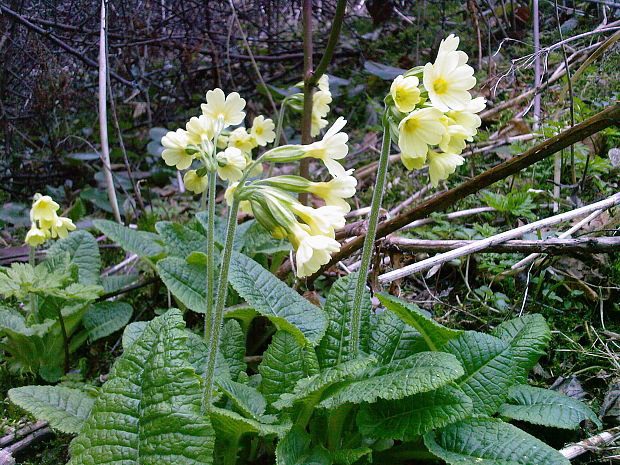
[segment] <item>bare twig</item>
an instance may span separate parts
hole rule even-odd
[[[620,427],[615,427],[575,444],[564,448],[559,451],[563,456],[569,459],[572,459],[587,452],[593,448],[600,447],[616,439],[620,431]]]
[[[442,254],[421,261],[397,270],[392,271],[379,276],[379,282],[386,283],[408,276],[412,274],[424,271],[442,263],[477,252],[486,248],[500,244],[510,239],[520,237],[524,234],[586,214],[596,210],[609,208],[620,203],[620,192],[602,201],[567,212],[537,221],[490,237]]]

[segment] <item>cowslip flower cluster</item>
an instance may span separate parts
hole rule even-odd
[[[317,83],[318,90],[313,93],[312,98],[311,129],[310,133],[312,137],[316,137],[328,124],[326,117],[330,110],[329,106],[332,101],[332,95],[329,88],[329,75],[323,74],[319,79]],[[298,112],[303,112],[303,101],[304,97],[303,93],[297,93],[287,97],[283,103]],[[296,83],[296,87],[303,88],[303,82]]]
[[[231,128],[244,122],[245,100],[234,92],[226,96],[221,89],[207,91],[207,103],[202,105],[203,114],[190,119],[185,128],[169,132],[162,139],[164,162],[180,170],[189,169],[196,159],[204,165],[200,168],[187,170],[183,179],[187,189],[197,193],[203,192],[208,188],[207,173],[216,170],[221,179],[229,183],[224,197],[230,206],[237,199],[242,210],[254,215],[255,219],[275,238],[288,240],[296,251],[297,277],[307,277],[328,262],[332,254],[340,249],[340,245],[335,239],[335,230],[343,227],[350,208],[346,200],[354,195],[357,181],[352,175],[352,170],[346,170],[339,161],[348,154],[348,135],[342,131],[347,121],[339,117],[321,139],[311,144],[274,147],[253,159],[252,151],[258,147],[264,147],[275,140],[274,123],[262,115],[255,118],[249,131],[242,126]],[[333,177],[330,181],[314,182],[299,176],[277,176],[247,181],[262,173],[262,163],[293,162],[305,158],[320,159]],[[314,94],[313,117],[319,120],[317,134],[325,125],[331,97],[326,76],[319,81],[319,90]],[[323,199],[326,205],[316,208],[304,205],[297,200],[297,193],[311,193]]]
[[[485,108],[485,98],[472,98],[470,91],[476,83],[473,67],[467,65],[468,57],[464,52],[457,50],[460,39],[452,34],[442,40],[434,63],[428,63],[424,66],[415,68],[396,78],[392,84],[386,101],[390,106],[390,111],[388,116],[393,133],[401,150],[401,160],[407,169],[420,169],[428,163],[431,184],[436,187],[439,181],[447,178],[465,161],[461,154],[469,140],[471,142],[482,122],[478,114]]]
[[[50,196],[35,193],[30,213],[31,227],[27,233],[25,239],[25,243],[32,247],[36,247],[42,244],[50,238],[63,238],[67,236],[69,232],[75,230],[76,227],[71,219],[66,217],[58,216],[57,212],[60,207]]]
[[[251,153],[254,148],[265,145],[275,139],[274,122],[261,115],[255,118],[249,131],[242,126],[229,131],[230,126],[238,125],[244,122],[246,102],[236,91],[226,96],[221,89],[207,91],[206,102],[201,105],[202,115],[191,118],[186,124],[185,129],[180,128],[169,132],[162,138],[161,143],[165,148],[162,153],[162,157],[167,165],[174,166],[179,170],[186,170],[183,179],[186,189],[197,194],[204,192],[208,188],[207,173],[214,170],[222,180],[232,182],[238,181],[243,175],[244,169],[253,162]],[[198,169],[188,169],[197,160],[202,166]]]

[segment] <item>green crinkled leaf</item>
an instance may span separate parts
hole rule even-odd
[[[24,386],[9,390],[8,394],[11,401],[34,416],[38,420],[46,420],[51,427],[67,434],[78,434],[83,422],[89,414],[94,403],[95,399],[81,390],[58,386]]]
[[[73,283],[62,289],[51,289],[47,291],[48,295],[60,298],[66,300],[96,300],[103,292],[103,287],[98,285],[92,284]]]
[[[486,465],[569,465],[570,461],[558,452],[536,438],[513,426],[498,419],[480,417],[463,420],[437,431],[431,431],[424,436],[424,442],[430,451],[451,465],[471,465],[480,463]]]
[[[71,261],[77,265],[78,271],[79,281],[84,284],[97,284],[99,280],[99,274],[101,266],[101,260],[98,245],[95,238],[87,231],[81,230],[77,230],[72,232],[66,237],[55,242],[49,249],[47,253],[48,260],[68,252]]]
[[[462,376],[464,372],[460,364],[453,355],[442,352],[421,352],[401,360],[395,361],[387,365],[369,368],[362,376],[336,387],[332,392],[321,401],[320,406],[331,409],[348,402],[354,403],[369,402],[374,402],[378,399],[401,399],[407,396],[436,389]]]
[[[192,366],[197,374],[202,378],[205,376],[206,366],[209,347],[201,336],[188,331],[188,337],[186,344],[189,351],[188,361]],[[230,378],[230,370],[226,361],[219,350],[216,356],[216,362],[214,375],[217,377],[226,378]]]
[[[94,226],[109,237],[108,238],[117,243],[124,249],[141,257],[155,257],[163,253],[163,247],[152,239],[151,236],[141,231],[134,230],[111,221],[98,219],[93,221]]]
[[[0,335],[5,336],[0,341],[0,345],[7,353],[6,359],[16,371],[39,373],[46,381],[55,382],[63,375],[62,368],[64,361],[64,346],[61,326],[58,319],[47,319],[40,323],[31,325],[27,324],[25,318],[16,311],[4,309],[0,311]],[[65,307],[61,310],[67,334],[71,337],[79,325],[85,310],[84,305],[70,305]]]
[[[467,331],[451,341],[444,347],[445,351],[454,354],[465,370],[465,375],[456,382],[473,401],[473,414],[493,414],[506,398],[510,387],[515,383],[514,360],[509,344],[493,336],[472,331]]]
[[[242,329],[246,334],[249,329],[250,325],[254,318],[256,318],[259,314],[252,308],[248,306],[242,304],[242,305],[231,308],[226,311],[224,315],[224,319],[234,319],[240,322]]]
[[[276,450],[276,465],[331,465],[332,460],[328,451],[320,446],[316,446],[310,449],[310,436],[300,427],[296,426],[289,431],[278,443]]]
[[[309,302],[287,286],[259,264],[246,256],[233,251],[229,277],[230,282],[235,289],[246,302],[259,313],[269,318],[278,328],[291,332],[301,344],[305,344],[308,340],[314,345],[318,344],[325,332],[327,325],[327,319],[323,310]]]
[[[149,322],[146,321],[140,321],[131,323],[125,327],[122,338],[122,342],[123,350],[127,350],[131,344],[133,344],[140,336],[144,331]]]
[[[264,396],[255,388],[251,386],[233,381],[229,378],[216,378],[216,382],[219,387],[232,401],[235,406],[243,415],[247,417],[263,423],[272,423],[276,420],[274,416],[264,414],[267,406],[267,402]]]
[[[515,377],[518,382],[525,383],[529,372],[543,354],[551,337],[550,330],[544,318],[538,314],[531,314],[510,320],[503,323],[496,327],[492,334],[506,342],[511,346],[514,362],[513,370],[515,373]]]
[[[417,306],[388,294],[378,294],[377,296],[381,302],[386,308],[394,313],[406,323],[417,330],[423,337],[429,350],[438,350],[450,340],[458,336],[462,331],[453,330],[441,325],[423,314]]]
[[[168,257],[161,260],[157,263],[157,269],[160,277],[166,286],[175,297],[190,309],[199,313],[204,313],[206,310],[206,283],[207,269],[206,265],[197,263],[189,263],[185,260],[177,257]]]
[[[220,350],[230,370],[230,374],[233,380],[237,380],[240,374],[245,372],[247,368],[244,358],[246,353],[246,343],[244,334],[239,323],[235,320],[229,320],[223,325],[221,336]]]
[[[207,245],[206,237],[198,232],[180,224],[166,221],[156,223],[155,227],[160,236],[168,249],[169,255],[178,257],[184,259],[193,252],[198,252],[207,253]]]
[[[105,301],[90,305],[83,317],[83,324],[88,332],[90,341],[93,342],[109,335],[123,328],[130,320],[134,309],[128,303],[122,302],[113,302]]]
[[[376,363],[376,359],[368,357],[363,359],[355,359],[343,362],[336,366],[328,368],[313,376],[308,378],[302,378],[296,384],[295,388],[292,392],[282,394],[278,400],[272,404],[276,409],[281,409],[292,407],[296,402],[300,402],[314,404],[318,403],[332,386],[351,380],[363,375],[368,369]]]
[[[278,331],[273,337],[269,346],[263,355],[263,359],[258,369],[261,376],[261,382],[259,386],[260,391],[264,394],[269,403],[273,403],[279,398],[281,394],[292,391],[298,381],[307,375],[304,362],[304,349],[294,337],[289,333],[285,331]]]
[[[334,464],[337,465],[352,465],[363,457],[368,456],[369,461],[371,461],[372,455],[372,449],[368,447],[360,447],[353,449],[342,449],[330,450],[330,454]]]
[[[23,299],[27,297],[29,293],[49,293],[60,290],[72,276],[69,267],[65,266],[52,270],[48,268],[46,261],[34,267],[27,263],[19,263],[15,262],[9,267],[0,268],[0,293],[7,297],[15,297],[18,299]]]
[[[202,392],[201,381],[187,360],[189,355],[186,343],[187,337],[181,312],[177,310],[171,310],[165,314],[152,320],[135,343],[129,346],[112,367],[108,381],[103,385],[89,417],[84,423],[79,436],[70,445],[71,459],[68,465],[89,465],[102,464],[145,465],[171,463],[178,465],[198,465],[213,463],[214,433],[208,418],[200,414]]]
[[[428,346],[421,334],[416,330],[407,324],[392,312],[386,311],[378,317],[370,336],[369,352],[378,359],[380,364],[387,364],[393,361],[402,359],[419,352],[428,351]]]
[[[235,412],[213,406],[210,411],[210,415],[213,425],[218,437],[232,437],[241,436],[247,434],[256,434],[260,436],[274,436],[281,437],[285,435],[292,426],[290,422],[282,424],[264,424],[250,418],[246,418]]]
[[[468,416],[471,412],[473,405],[471,400],[459,387],[447,385],[433,391],[420,393],[397,400],[380,400],[374,403],[362,405],[357,417],[357,423],[361,433],[368,437],[378,439],[395,439],[405,441],[409,441],[433,429],[440,428]]]
[[[321,367],[328,367],[336,365],[342,361],[349,359],[351,337],[350,332],[353,302],[358,273],[353,273],[337,280],[332,286],[326,301],[324,309],[328,318],[328,325],[325,334],[317,348],[317,355]],[[362,322],[360,344],[360,349],[364,352],[368,352],[368,343],[370,314],[372,310],[372,306],[369,292],[365,290],[362,302]]]
[[[121,275],[112,275],[104,276],[100,278],[100,282],[103,288],[105,293],[112,293],[132,284],[139,279],[139,274],[123,274]]]
[[[501,405],[498,411],[499,415],[513,419],[550,427],[569,429],[577,429],[582,421],[589,420],[602,427],[601,423],[597,416],[587,405],[560,392],[524,385],[518,385],[511,388],[505,403]]]

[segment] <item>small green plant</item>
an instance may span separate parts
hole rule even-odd
[[[14,263],[9,267],[0,267],[0,293],[5,299],[0,309],[0,345],[7,353],[7,364],[13,372],[29,372],[39,374],[45,381],[54,382],[69,370],[71,354],[88,339],[94,341],[124,327],[133,313],[130,305],[120,302],[95,302],[104,292],[99,276],[101,263],[98,246],[94,237],[86,231],[73,231],[70,235],[66,229],[73,229],[71,220],[64,218],[60,220],[55,217],[58,205],[46,196],[37,196],[31,214],[33,224],[25,239],[31,246],[30,263]],[[46,259],[38,264],[34,263],[34,247],[55,236],[64,236],[49,248]],[[48,219],[39,215],[42,210]]]

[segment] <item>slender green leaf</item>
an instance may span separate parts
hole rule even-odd
[[[233,252],[230,268],[229,282],[246,302],[259,313],[271,319],[278,329],[283,329],[292,333],[302,345],[308,340],[314,345],[318,344],[325,332],[327,325],[327,319],[323,310],[313,305],[287,286],[259,264],[246,256],[239,253]]]
[[[388,294],[379,294],[377,296],[383,305],[398,316],[406,323],[417,330],[423,337],[428,347],[428,350],[438,350],[450,340],[458,336],[462,331],[453,330],[441,325],[425,315],[422,312],[417,306],[397,298]]]
[[[75,263],[78,268],[79,281],[84,284],[97,284],[99,280],[99,274],[101,266],[101,260],[98,245],[95,238],[87,231],[81,230],[77,230],[72,232],[66,237],[55,242],[50,248],[47,253],[48,260],[65,253],[69,254],[71,262]]]
[[[421,334],[415,329],[407,324],[392,312],[386,311],[378,317],[376,322],[372,329],[370,340],[370,344],[369,352],[378,359],[380,364],[387,364],[393,361],[402,359],[419,352],[428,351],[428,345]]]
[[[273,337],[269,346],[263,355],[263,359],[258,369],[261,376],[261,381],[259,388],[270,403],[277,401],[281,394],[292,391],[298,381],[308,375],[305,369],[303,348],[295,338],[289,333],[285,331],[278,331]]]
[[[492,334],[506,342],[510,345],[515,363],[513,370],[515,373],[515,377],[518,382],[525,383],[529,372],[544,353],[551,336],[550,330],[544,318],[539,314],[531,314],[510,320],[503,323],[496,327]]]
[[[230,374],[233,380],[237,380],[240,374],[246,372],[247,367],[244,359],[246,352],[246,343],[244,334],[239,323],[235,320],[230,319],[224,324],[221,335],[219,348],[230,370]]]
[[[207,268],[205,264],[197,263],[189,263],[185,260],[177,257],[168,257],[161,260],[157,263],[157,269],[161,279],[169,290],[176,298],[190,309],[199,313],[204,313],[206,310],[206,284]]]
[[[587,405],[560,392],[524,385],[518,385],[512,387],[505,403],[500,406],[498,413],[502,416],[517,420],[550,427],[570,429],[577,429],[582,421],[589,420],[602,428],[601,422],[596,415]]]
[[[128,304],[124,302],[111,302],[105,301],[90,305],[83,317],[83,324],[88,332],[90,341],[93,342],[109,335],[123,328],[130,320],[134,309]]]
[[[497,419],[479,417],[466,419],[437,431],[431,431],[424,436],[425,443],[431,452],[451,465],[471,465],[480,463],[486,465],[570,465],[569,460],[544,443],[514,426]]]
[[[47,421],[51,427],[67,434],[78,434],[83,422],[89,414],[96,399],[82,391],[61,386],[24,386],[9,390],[8,394],[11,401],[31,414],[37,419]]]
[[[260,436],[274,436],[281,437],[285,435],[292,425],[289,421],[282,424],[264,424],[250,418],[246,418],[232,411],[213,406],[209,413],[218,438],[227,437],[238,437],[247,434],[256,434]]]
[[[409,441],[433,429],[440,428],[470,415],[473,405],[471,400],[459,387],[447,385],[433,391],[420,393],[398,400],[380,400],[374,403],[362,405],[357,417],[357,423],[362,434],[371,438],[384,439],[395,439],[405,441]]]
[[[467,331],[449,342],[445,347],[446,351],[453,354],[461,363],[465,371],[465,375],[457,383],[473,401],[473,414],[493,414],[506,398],[510,387],[515,383],[514,360],[510,346],[505,342],[495,337],[485,334],[472,331]]]
[[[229,378],[216,378],[217,384],[232,401],[235,406],[243,415],[247,417],[263,423],[273,423],[276,418],[271,415],[265,415],[265,411],[267,406],[267,402],[264,396],[255,388],[248,385],[233,381]]]
[[[186,345],[187,335],[181,313],[176,309],[169,312],[151,321],[136,342],[132,344],[114,364],[88,419],[84,423],[80,434],[71,444],[71,465],[117,464],[138,465],[173,463],[177,465],[200,465],[213,463],[214,433],[208,418],[200,415],[202,391],[201,381],[187,360],[189,355]]]
[[[111,221],[98,219],[93,221],[94,226],[109,237],[108,238],[117,243],[124,249],[141,257],[155,257],[163,253],[163,247],[141,231],[134,230]]]
[[[198,232],[180,224],[174,222],[162,221],[155,224],[157,231],[168,249],[169,255],[178,257],[184,259],[188,257],[192,252],[198,252],[207,253],[207,244],[206,237]]]
[[[328,318],[328,324],[326,332],[317,349],[317,354],[321,368],[333,366],[349,358],[351,335],[350,336],[351,318],[353,311],[353,302],[358,273],[352,273],[336,281],[332,286],[326,301],[324,309]],[[372,306],[369,292],[365,290],[362,301],[362,320],[360,348],[363,352],[368,352],[369,323]]]

